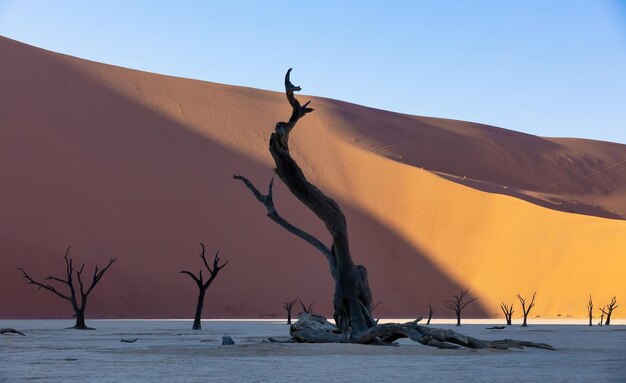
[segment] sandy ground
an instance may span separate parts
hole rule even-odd
[[[73,323],[61,320],[2,321],[0,327],[13,327],[24,331],[28,336],[0,336],[0,380],[9,382],[30,381],[54,382],[77,381],[103,382],[174,381],[196,382],[217,381],[267,382],[272,381],[428,381],[551,381],[585,381],[626,382],[626,326],[536,325],[526,328],[514,326],[501,330],[485,330],[485,324],[467,324],[460,329],[463,333],[487,339],[512,338],[551,343],[560,349],[556,352],[529,349],[509,351],[476,350],[439,350],[404,341],[397,347],[380,347],[355,345],[275,344],[262,342],[268,336],[285,336],[289,329],[281,321],[205,321],[201,332],[191,331],[191,321],[95,320],[89,322],[97,331],[79,331],[62,329]],[[229,334],[236,342],[236,346],[221,346],[221,335]],[[138,338],[136,343],[120,343],[121,338]],[[452,327],[446,323],[437,327]]]

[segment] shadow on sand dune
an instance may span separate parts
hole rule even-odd
[[[14,267],[24,267],[34,275],[61,274],[63,249],[71,243],[75,259],[87,262],[87,268],[112,256],[120,258],[92,297],[87,317],[152,317],[189,316],[194,303],[194,287],[178,270],[199,268],[197,242],[204,241],[212,251],[219,247],[230,264],[208,292],[206,310],[207,317],[256,317],[269,314],[283,315],[279,301],[300,295],[323,313],[330,313],[332,293],[331,280],[323,257],[267,219],[262,208],[241,185],[230,178],[235,173],[242,173],[261,185],[272,176],[270,168],[191,131],[186,127],[102,85],[67,63],[67,59],[4,39],[0,41],[0,55],[11,58],[0,62],[2,140],[0,144],[0,178],[2,182],[0,245],[3,266],[0,270],[0,293],[4,298],[0,313],[2,317],[67,316],[66,303],[33,288],[25,287]],[[347,213],[355,261],[367,266],[375,299],[383,302],[375,315],[408,317],[423,313],[428,302],[438,304],[462,288],[433,264],[421,250],[416,249],[372,217],[339,201]],[[282,215],[321,238],[326,238],[322,225],[279,185],[275,199]],[[478,303],[468,310],[468,316],[487,317],[487,313]],[[271,128],[275,121],[255,121]]]

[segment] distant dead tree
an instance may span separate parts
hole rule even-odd
[[[430,323],[435,311],[431,303],[429,303],[428,306],[429,309],[428,314],[428,318],[426,324],[426,325],[430,325]]]
[[[313,303],[311,303],[307,306],[305,306],[305,305],[301,299],[298,300],[302,308],[302,312],[309,314],[313,314],[312,307],[313,307]]]
[[[513,304],[508,305],[507,303],[503,302],[502,301],[500,306],[505,316],[506,321],[507,325],[511,325],[512,323],[512,316],[514,312],[513,305]]]
[[[282,306],[287,312],[287,324],[291,324],[292,322],[292,310],[294,305],[298,302],[299,302],[299,297],[296,298],[292,300],[282,302]]]
[[[607,304],[605,308],[600,308],[600,309],[605,316],[606,314],[606,319],[604,325],[610,325],[611,316],[613,311],[620,306],[616,304],[616,297],[614,296],[609,304]]]
[[[470,289],[464,290],[466,291],[461,291],[459,295],[454,295],[454,299],[446,302],[443,306],[454,311],[455,312],[457,321],[456,326],[461,326],[461,314],[463,309],[469,304],[478,299],[479,298],[474,298],[466,302],[463,302],[469,290]]]
[[[599,323],[598,321],[598,326],[602,326],[603,325],[604,317],[604,313],[601,309],[601,317]]]
[[[204,282],[202,268],[199,272],[198,276],[189,271],[180,271],[180,273],[189,275],[196,283],[199,291],[192,330],[201,330],[201,319],[205,296],[206,291],[218,274],[228,263],[228,260],[220,266],[219,249],[216,253],[211,267],[209,264],[205,255],[205,245],[201,242],[201,254],[199,255],[210,275],[210,277]]]
[[[51,285],[39,282],[30,277],[24,269],[18,268],[22,273],[22,277],[28,281],[28,283],[36,286],[40,289],[44,289],[70,302],[74,311],[76,320],[75,325],[71,328],[84,330],[92,328],[86,326],[85,321],[85,311],[89,295],[100,281],[106,272],[117,259],[111,258],[106,266],[101,269],[96,264],[92,277],[91,283],[85,288],[82,277],[85,264],[83,263],[78,271],[74,269],[73,261],[69,254],[70,248],[69,245],[64,256],[66,269],[66,274],[64,278],[49,276],[44,279],[51,280],[66,285],[69,290],[69,294],[61,292]],[[78,290],[73,279],[75,274],[78,284]]]
[[[589,294],[589,300],[587,303],[587,313],[589,316],[589,326],[593,326],[593,322],[592,324],[591,322],[593,318],[593,302],[591,299],[591,294]]]
[[[527,319],[528,315],[535,304],[536,290],[533,294],[532,298],[528,306],[526,306],[526,301],[518,292],[517,297],[520,302],[522,306],[523,316],[523,322],[522,327],[527,327]]]

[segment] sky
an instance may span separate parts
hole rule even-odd
[[[0,0],[0,35],[43,48],[91,60],[158,73],[222,83],[280,91],[285,70],[293,66],[292,80],[303,87],[303,93],[343,100],[372,107],[410,114],[474,121],[543,136],[558,137],[581,137],[626,143],[626,0],[414,1],[186,1],[130,1]]]

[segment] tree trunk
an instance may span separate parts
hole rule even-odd
[[[523,322],[522,327],[527,327],[527,315],[526,313],[523,317]]]
[[[339,206],[336,202],[327,196],[307,180],[298,164],[290,155],[288,143],[290,131],[294,128],[298,120],[313,109],[307,107],[308,103],[302,106],[294,95],[294,91],[301,90],[290,82],[290,69],[285,76],[285,85],[287,98],[292,108],[292,114],[288,122],[280,122],[276,124],[275,132],[270,136],[269,149],[275,162],[277,174],[294,196],[298,199],[323,221],[333,240],[331,248],[327,249],[320,243],[323,251],[328,261],[335,284],[333,304],[334,308],[334,318],[341,333],[347,334],[361,332],[376,324],[370,312],[372,297],[367,278],[367,272],[364,266],[354,264],[350,254],[346,219]]]
[[[456,314],[457,321],[456,326],[459,327],[461,326],[461,314],[462,313],[458,312]]]
[[[286,310],[287,312],[287,324],[292,324],[292,318],[291,309]]]
[[[198,298],[194,320],[192,329],[195,330],[201,330],[201,320],[205,294],[207,290],[201,289],[200,288]]]
[[[606,317],[605,325],[610,325],[611,316],[612,312],[611,314],[610,310]]]
[[[506,319],[507,325],[511,325],[512,323],[512,321],[511,316],[506,316]]]
[[[77,329],[90,329],[90,328],[86,326],[85,319],[84,310],[85,309],[81,310],[80,309],[75,311],[76,319],[75,326],[72,328]]]

